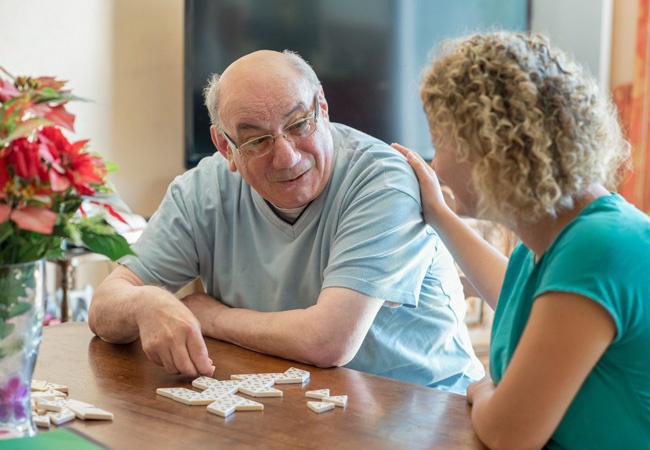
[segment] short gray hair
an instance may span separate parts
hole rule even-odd
[[[221,75],[215,73],[210,76],[207,84],[203,90],[204,103],[208,110],[211,124],[218,126],[219,122],[218,114],[219,100],[219,82]],[[289,50],[284,50],[283,53],[289,62],[302,76],[313,89],[314,93],[320,88],[320,82],[315,72],[309,63],[297,53]]]

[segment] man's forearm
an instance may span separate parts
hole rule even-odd
[[[136,289],[144,289],[130,285],[125,281],[116,279],[106,281],[98,287],[92,299],[89,311],[89,326],[94,333],[104,340],[113,343],[127,343],[136,340],[139,335],[139,329],[137,321],[137,308],[143,306],[133,297],[137,295]]]
[[[237,308],[229,308],[205,294],[194,294],[185,298],[184,303],[200,321],[203,334],[221,340],[263,353],[323,367],[340,366],[348,363],[356,354],[383,301],[366,297],[351,290],[340,288],[325,289],[317,304],[309,308],[275,312],[260,312]],[[351,297],[364,297],[351,300]]]

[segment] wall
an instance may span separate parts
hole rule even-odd
[[[54,75],[67,80],[76,95],[93,100],[87,103],[71,103],[69,108],[77,117],[75,139],[91,139],[91,149],[120,165],[120,171],[111,175],[110,179],[129,206],[138,214],[149,216],[154,212],[171,180],[183,171],[182,138],[182,39],[183,0],[0,0],[4,20],[0,29],[0,65],[15,75]]]
[[[543,32],[549,36],[553,44],[570,53],[597,77],[603,86],[609,86],[611,36],[613,0],[532,0],[531,17],[531,30]]]

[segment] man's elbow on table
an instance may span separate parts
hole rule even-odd
[[[330,336],[325,336],[319,337],[313,334],[307,345],[305,351],[308,356],[309,361],[307,362],[320,368],[339,367],[348,364],[355,356],[360,346],[353,343],[348,343]]]

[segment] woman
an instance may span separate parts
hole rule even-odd
[[[413,152],[396,144],[392,145],[406,156],[419,178],[425,220],[439,233],[472,285],[496,309],[492,333],[490,364],[491,376],[469,386],[467,393],[476,434],[489,448],[616,448],[625,449],[650,448],[650,287],[646,273],[650,268],[650,219],[609,189],[615,186],[629,152],[610,101],[598,92],[595,81],[562,53],[550,47],[544,37],[501,32],[471,36],[455,42],[424,73],[421,95],[436,153],[431,168]],[[497,221],[512,230],[521,241],[508,261],[465,226],[457,214]],[[456,212],[445,204],[436,175],[455,192]]]

